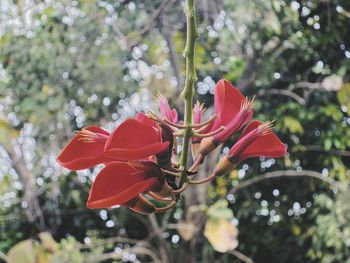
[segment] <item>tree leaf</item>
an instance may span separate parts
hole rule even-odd
[[[232,210],[227,207],[228,206],[228,202],[225,200],[220,200],[216,202],[216,203],[209,207],[207,213],[208,217],[215,219],[221,219],[232,220],[233,218],[233,214]]]
[[[183,221],[178,223],[177,223],[176,227],[178,232],[182,238],[186,241],[187,241],[191,240],[194,234],[197,230],[197,227],[191,222],[187,221]]]
[[[233,250],[238,246],[238,242],[237,238],[238,234],[238,230],[236,226],[228,220],[224,219],[218,219],[208,218],[206,223],[205,230],[204,234],[208,240],[215,250],[219,252],[224,253],[228,251]]]
[[[9,258],[9,262],[12,263],[32,263],[36,262],[36,253],[35,242],[30,239],[19,242],[14,246],[13,246],[8,253],[7,257]]]
[[[347,114],[350,115],[350,83],[345,83],[342,87],[340,91],[337,94],[338,101],[347,108]]]

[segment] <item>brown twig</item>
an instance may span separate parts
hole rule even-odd
[[[294,147],[295,151],[312,151],[321,152],[325,153],[332,154],[344,157],[350,157],[350,151],[340,150],[335,149],[325,150],[323,146],[317,145],[301,145],[303,146]]]
[[[150,19],[149,19],[147,24],[141,29],[138,31],[137,36],[137,40],[134,40],[131,44],[130,46],[131,48],[138,45],[147,34],[152,30],[155,25],[156,21],[159,17],[166,9],[171,4],[175,2],[177,0],[164,0],[159,6],[158,8],[154,10],[150,16]]]
[[[169,252],[163,237],[163,231],[161,227],[159,225],[156,217],[155,214],[152,214],[148,215],[148,218],[151,224],[150,224],[153,231],[158,240],[158,244],[160,249],[161,262],[169,262]]]
[[[233,251],[229,251],[228,253],[235,256],[236,257],[242,261],[246,263],[254,263],[254,261],[250,258],[242,253],[236,250],[231,250]]]
[[[15,151],[12,145],[8,144],[0,143],[0,145],[7,153],[12,163],[13,168],[16,172],[23,187],[23,195],[22,200],[27,204],[27,208],[24,210],[27,217],[29,221],[34,222],[40,231],[46,230],[46,226],[43,214],[41,210],[36,190],[34,179],[31,173],[27,168],[24,160],[22,156],[18,156]]]
[[[290,97],[302,105],[305,105],[306,103],[305,99],[301,97],[295,93],[290,90],[278,89],[269,89],[265,90],[260,90],[257,95],[258,96],[275,95],[279,95],[286,96]]]
[[[329,184],[333,187],[337,187],[338,182],[328,177],[323,176],[321,173],[315,171],[305,170],[300,171],[292,170],[284,170],[280,171],[275,171],[266,173],[255,177],[244,181],[240,183],[235,187],[230,190],[230,193],[234,193],[241,189],[264,180],[269,179],[284,177],[311,177],[316,178],[325,182]]]

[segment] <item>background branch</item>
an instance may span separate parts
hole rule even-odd
[[[323,146],[317,145],[300,145],[302,146],[297,146],[292,149],[298,151],[312,151],[321,152],[329,154],[332,154],[344,157],[350,157],[350,151],[340,150],[335,149],[325,150]]]
[[[295,93],[290,90],[280,89],[263,89],[265,90],[260,90],[257,94],[257,96],[277,95],[280,95],[290,97],[302,105],[305,105],[306,103],[305,99],[301,97]]]
[[[236,186],[230,190],[230,193],[234,193],[241,189],[264,180],[269,179],[284,177],[311,177],[316,178],[325,182],[329,184],[333,187],[337,187],[337,182],[334,180],[328,177],[323,176],[322,174],[314,171],[306,170],[302,171],[288,170],[284,170],[282,171],[275,171],[266,173],[252,178],[244,181],[240,183]]]
[[[232,250],[234,251],[229,251],[228,253],[235,256],[236,257],[242,261],[246,263],[254,263],[254,261],[250,258],[242,253],[236,250]]]
[[[46,229],[44,218],[40,206],[39,201],[37,197],[35,184],[34,183],[34,179],[31,173],[27,168],[24,160],[22,155],[18,157],[18,155],[13,147],[10,143],[0,143],[0,144],[6,151],[12,163],[12,166],[16,172],[19,178],[19,180],[23,188],[23,193],[22,202],[25,202],[26,207],[24,210],[27,217],[30,222],[34,222],[40,231],[42,231]]]

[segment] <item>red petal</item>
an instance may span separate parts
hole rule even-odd
[[[232,85],[229,81],[225,80],[219,80],[216,86],[214,96],[214,104],[215,112],[221,117],[222,125],[224,125],[227,123],[237,114],[241,107],[241,102],[244,98],[240,91]]]
[[[137,148],[116,148],[106,149],[105,154],[109,157],[114,159],[123,160],[137,160],[144,159],[152,155],[154,155],[162,152],[168,149],[169,147],[170,142],[159,142],[151,144],[150,144],[146,146]]]
[[[175,123],[178,121],[178,114],[176,109],[172,109],[171,111],[172,119],[171,121]]]
[[[251,144],[247,147],[245,151],[239,156],[239,161],[241,161],[248,158],[264,156],[264,157],[277,158],[285,156],[286,152],[286,147],[275,134],[272,130],[266,135],[262,136],[257,139]],[[256,123],[253,123],[252,126],[256,126]]]
[[[96,177],[91,189],[87,203],[87,208],[104,208],[123,204],[131,200],[139,194],[150,190],[158,184],[157,178],[153,177],[147,179],[145,173],[139,171],[127,163],[119,163],[115,162],[115,163],[110,164],[100,171],[100,172]]]
[[[95,133],[98,133],[109,136],[110,134],[110,132],[109,132],[104,129],[97,126],[90,126],[83,128],[90,131],[91,131]]]
[[[148,117],[143,113],[142,114],[141,112],[136,114],[135,119],[144,124],[152,127],[156,129],[160,128],[159,127],[156,121],[153,120]]]
[[[133,119],[129,119],[124,122],[118,127],[113,132],[106,143],[105,152],[108,156],[122,160],[132,160],[141,159],[158,153],[164,150],[169,146],[169,142],[164,143],[160,142],[160,131],[152,126],[140,122],[140,121]]]
[[[110,159],[103,155],[104,145],[100,143],[94,142],[85,142],[82,140],[78,140],[81,138],[78,132],[64,148],[58,156],[57,158],[57,162],[64,167],[71,170],[80,170],[85,169],[110,160]],[[109,132],[96,126],[90,126],[83,129],[109,136]]]
[[[237,141],[241,138],[247,134],[251,131],[257,128],[261,123],[261,122],[257,120],[254,120],[250,122],[245,128],[237,140]]]

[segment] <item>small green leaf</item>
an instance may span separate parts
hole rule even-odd
[[[61,101],[60,97],[50,97],[48,100],[47,105],[49,110],[51,111],[55,111],[60,109],[61,105]]]
[[[350,83],[345,83],[342,87],[340,91],[337,94],[338,101],[347,108],[347,114],[350,115]]]
[[[36,262],[36,253],[35,244],[33,240],[28,239],[20,242],[11,248],[7,256],[8,257],[10,262],[13,263],[31,263]]]
[[[208,216],[209,217],[215,219],[221,219],[232,220],[233,218],[233,214],[232,210],[227,207],[228,206],[228,202],[225,200],[220,200],[216,202],[216,203],[209,207],[207,212]]]
[[[208,240],[215,250],[219,252],[224,253],[228,251],[233,250],[238,246],[238,242],[237,238],[238,234],[238,230],[234,224],[228,220],[224,219],[217,219],[209,218],[206,223],[205,230],[204,234]]]
[[[303,134],[304,132],[304,130],[301,124],[298,120],[291,116],[285,116],[283,120],[283,124],[285,129],[287,129],[289,132],[299,134]]]

